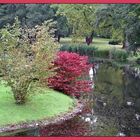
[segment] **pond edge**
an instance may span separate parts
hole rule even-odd
[[[34,129],[42,128],[48,125],[60,124],[75,117],[76,116],[81,114],[84,107],[84,101],[80,100],[75,100],[75,106],[73,108],[66,112],[60,115],[55,116],[53,117],[40,120],[29,122],[25,122],[17,124],[8,125],[0,127],[0,136],[10,136],[7,134],[12,133],[16,133],[14,134],[21,132],[23,132]]]

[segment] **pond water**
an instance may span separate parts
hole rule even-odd
[[[95,83],[93,95],[93,111],[94,111],[90,117],[93,118],[94,116],[94,121],[91,122],[93,129],[93,133],[90,135],[103,136],[140,136],[140,79],[134,77],[126,72],[125,69],[121,69],[116,67],[114,67],[110,64],[97,64],[93,77]]]
[[[91,105],[90,103],[91,111],[88,113],[83,113],[83,114],[65,122],[62,124],[51,126],[45,128],[40,131],[33,131],[26,133],[18,134],[18,136],[55,136],[111,136],[140,136],[140,79],[134,77],[126,72],[125,69],[121,69],[113,66],[111,64],[107,64],[103,63],[104,64],[97,64],[94,69],[90,69],[89,76],[90,74],[90,79],[94,81],[93,90],[90,94],[91,94],[90,99]]]

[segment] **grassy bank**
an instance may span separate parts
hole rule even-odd
[[[132,52],[129,52],[129,54],[126,50],[122,49],[122,45],[110,45],[109,43],[110,39],[100,38],[95,38],[94,36],[93,40],[93,43],[88,46],[86,44],[84,39],[77,39],[74,43],[71,38],[62,38],[60,44],[61,42],[61,49],[59,50],[63,51],[74,52],[81,54],[79,55],[85,55],[89,56],[90,60],[90,62],[94,62],[96,60],[112,61],[112,62],[121,67],[125,65],[129,65],[135,67],[140,67],[140,66],[137,62],[138,57],[140,60],[140,55],[139,51],[135,57]]]
[[[22,122],[33,121],[47,118],[55,116],[66,112],[71,108],[74,106],[74,100],[69,97],[56,91],[49,89],[43,89],[36,91],[35,96],[30,96],[29,99],[25,105],[16,105],[14,102],[13,96],[9,87],[6,87],[2,84],[0,84],[0,126],[11,124],[16,124]],[[40,93],[41,91],[41,95]]]
[[[113,46],[118,47],[116,48],[120,48],[123,46],[121,45],[111,45],[107,43],[112,39],[100,38],[94,37],[93,40],[92,44],[89,46],[95,46],[99,48],[100,49],[108,49]],[[62,38],[60,43],[63,44],[74,44],[72,45],[77,44],[86,45],[85,40],[86,39],[79,39],[81,38],[77,39],[75,40],[77,41],[73,41],[72,38]]]
[[[62,45],[60,50],[63,51],[73,52],[78,53],[81,55],[85,55],[91,57],[98,57],[104,59],[114,59],[114,60],[123,62],[127,60],[128,56],[128,54],[125,50],[118,48],[114,46],[115,47],[106,48],[108,47],[103,47],[103,48],[90,45],[88,46],[85,44],[80,44],[76,43],[78,44],[64,44]]]

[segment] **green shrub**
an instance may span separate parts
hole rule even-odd
[[[56,55],[59,46],[55,43],[48,32],[48,27],[45,27],[47,23],[41,24],[43,25],[37,27],[34,29],[26,30],[26,28],[24,33],[21,32],[22,30],[18,21],[17,19],[16,22],[11,26],[5,26],[7,27],[1,29],[0,32],[0,67],[3,74],[3,79],[7,85],[11,87],[16,104],[23,104],[25,103],[30,90],[31,84],[36,78],[38,82],[35,83],[42,87],[42,83],[41,79],[45,77],[47,78],[54,75],[54,71],[49,68],[53,66],[52,62],[54,59]],[[30,43],[30,38],[29,40],[28,33],[34,33],[36,34],[36,38],[34,44]]]
[[[95,49],[94,55],[95,57],[108,58],[109,58],[109,49],[105,49],[101,50],[97,49],[96,51]]]
[[[137,58],[136,63],[140,65],[140,58]]]
[[[116,52],[116,56],[118,60],[125,61],[126,61],[126,60],[128,57],[128,53],[124,50],[117,50]]]
[[[81,55],[83,55],[92,56],[90,57],[94,56],[94,51],[95,53],[96,48],[92,46],[90,48],[88,45],[84,44],[66,44],[62,45],[62,47],[60,49],[60,51],[65,51],[79,53]]]
[[[113,54],[113,59],[117,60],[118,61],[122,61],[122,62],[127,60],[128,56],[128,53],[124,50],[120,49],[116,49],[114,53]]]
[[[118,61],[126,61],[127,57],[128,59],[128,54],[125,50],[114,48],[116,47],[111,48],[99,49],[97,47],[85,45],[86,44],[66,44],[62,46],[60,50],[63,51],[73,52],[77,53],[81,55],[86,55],[90,57],[96,57],[105,58],[109,59],[110,58],[114,59]]]
[[[108,44],[115,45],[117,45],[121,43],[121,41],[119,40],[112,40],[108,42]]]
[[[96,50],[96,48],[94,47],[88,47],[87,49],[87,53],[89,57],[93,57]]]

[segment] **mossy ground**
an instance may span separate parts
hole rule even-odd
[[[62,113],[64,113],[74,106],[74,100],[67,96],[63,94],[53,90],[49,89],[44,89],[40,90],[38,89],[35,94],[30,96],[29,99],[26,104],[22,105],[16,105],[10,88],[8,87],[6,87],[2,84],[0,84],[0,126],[2,126],[10,124],[16,124],[22,122],[32,121],[53,117]]]

